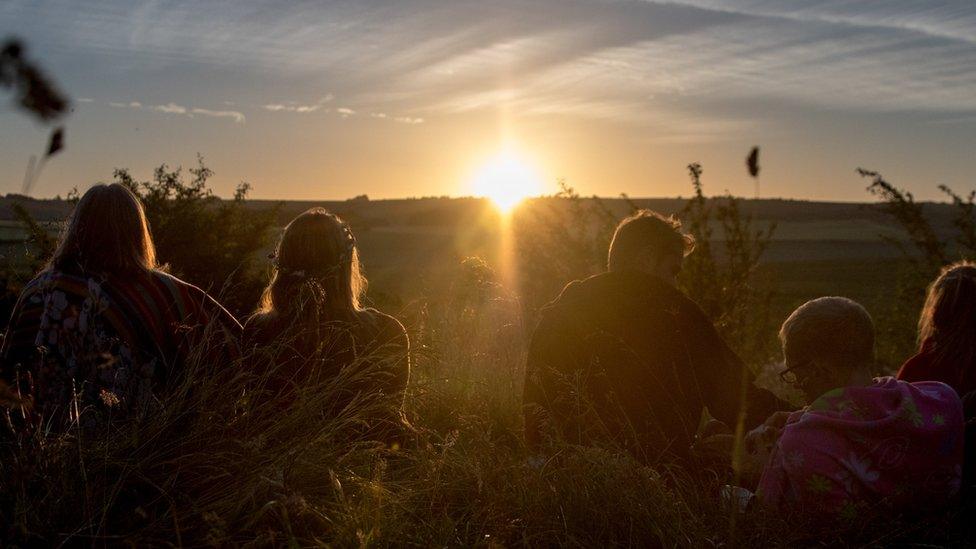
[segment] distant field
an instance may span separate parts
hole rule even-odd
[[[775,222],[774,240],[763,256],[762,272],[774,286],[773,314],[781,318],[804,300],[823,295],[844,295],[862,302],[877,318],[887,316],[897,284],[901,253],[884,238],[900,238],[900,230],[873,205],[770,200],[756,201],[742,201],[742,211],[754,217],[756,229]],[[323,206],[346,217],[356,232],[363,262],[370,281],[370,297],[384,306],[400,306],[435,288],[442,273],[466,257],[477,256],[496,264],[500,234],[495,212],[481,199],[435,199],[280,203],[279,225],[311,206]],[[0,252],[7,264],[23,262],[25,233],[10,213],[11,198],[0,198]],[[30,200],[23,203],[36,218],[49,223],[61,220],[71,211],[68,202]],[[668,213],[678,212],[685,201],[677,199],[637,199],[636,204]],[[927,205],[935,227],[949,230],[948,207],[939,204]],[[628,212],[628,203],[611,198],[603,203],[621,217]],[[274,202],[254,201],[252,207],[270,208]],[[903,342],[891,342],[897,349]]]

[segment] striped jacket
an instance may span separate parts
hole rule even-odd
[[[14,309],[0,351],[0,378],[33,400],[34,415],[57,422],[93,420],[104,414],[122,415],[154,403],[162,389],[179,371],[192,349],[200,343],[236,355],[241,326],[227,311],[201,289],[160,271],[123,276],[91,277],[49,270],[43,272],[26,285]]]

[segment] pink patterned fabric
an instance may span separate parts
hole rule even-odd
[[[929,510],[946,504],[959,491],[962,471],[964,418],[960,400],[952,388],[940,382],[909,383],[884,376],[867,387],[840,388],[825,393],[808,408],[792,414],[764,469],[757,492],[761,502],[775,508],[793,507],[805,513],[827,518],[855,520],[865,511],[879,505],[898,511]]]

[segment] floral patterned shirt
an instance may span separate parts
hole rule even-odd
[[[960,490],[963,452],[963,412],[960,400],[952,388],[940,382],[909,383],[884,376],[867,387],[840,388],[825,393],[807,409],[792,413],[763,472],[756,494],[764,504],[775,508],[795,507],[807,514],[828,518],[853,521],[870,509],[880,506],[900,511],[936,509],[947,504]]]
[[[215,321],[224,336],[238,335],[240,326],[233,317],[203,291],[170,275],[156,271],[123,277],[88,277],[53,271],[44,271],[27,285],[18,300],[0,350],[0,376],[33,401],[32,419],[50,425],[62,425],[67,421],[89,426],[108,416],[122,416],[154,404],[159,389],[178,369],[192,345],[200,341],[207,326]],[[237,339],[229,336],[222,343]]]

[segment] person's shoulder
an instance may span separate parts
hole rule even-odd
[[[20,297],[22,301],[38,295],[48,291],[56,290],[64,292],[68,294],[76,294],[83,291],[89,286],[90,280],[85,277],[52,269],[44,269],[36,275],[21,288]]]
[[[48,289],[57,284],[60,279],[59,273],[53,271],[45,270],[36,275],[22,287],[19,293],[18,300],[19,306],[24,307],[30,307],[39,303],[44,290]]]
[[[361,309],[358,313],[359,319],[375,326],[380,333],[395,335],[406,334],[406,330],[402,323],[395,317],[372,307]]]
[[[207,295],[204,291],[195,285],[185,281],[171,274],[161,270],[154,269],[147,273],[147,279],[159,285],[165,286],[173,289],[185,291],[197,295]]]
[[[22,295],[36,292],[45,286],[61,278],[61,273],[55,271],[45,270],[36,275],[21,288]]]
[[[953,387],[941,381],[919,381],[911,382],[889,378],[892,383],[896,383],[910,393],[917,407],[927,407],[951,409],[957,409],[961,412],[963,405],[962,399],[963,395],[959,395]]]
[[[241,325],[246,332],[258,332],[263,330],[271,324],[273,313],[264,311],[256,311],[245,318]]]
[[[571,281],[565,285],[555,299],[554,299],[543,308],[548,310],[562,306],[572,305],[600,295],[606,292],[607,287],[610,280],[609,273],[604,272],[581,279]]]
[[[250,344],[265,344],[277,337],[278,332],[276,320],[277,316],[275,312],[261,311],[257,311],[247,317],[242,324],[244,341]]]
[[[220,303],[204,290],[197,286],[164,271],[158,270],[153,270],[148,273],[149,278],[156,284],[166,288],[181,308],[186,309],[186,314],[201,314],[206,318],[219,318],[239,330],[241,326],[233,315],[226,310]]]
[[[157,285],[166,288],[175,298],[188,298],[197,306],[217,304],[210,294],[201,288],[193,284],[164,271],[158,270],[153,270],[148,272],[148,279]]]

